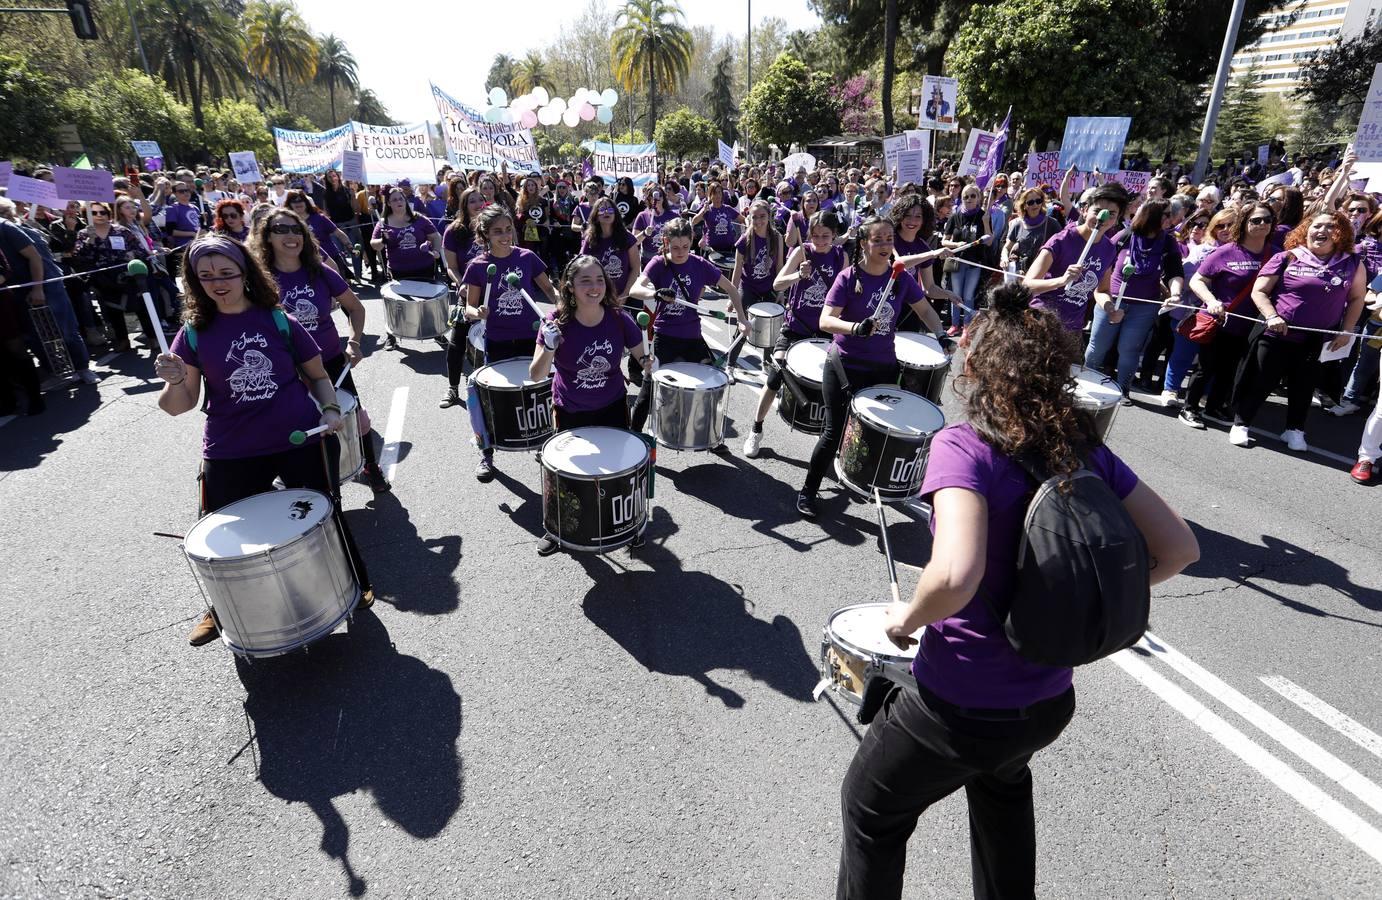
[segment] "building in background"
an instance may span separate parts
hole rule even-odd
[[[1258,89],[1261,93],[1276,94],[1288,93],[1298,85],[1301,65],[1316,53],[1342,40],[1354,37],[1375,21],[1382,10],[1382,0],[1298,0],[1287,4],[1281,11],[1261,16],[1258,21],[1266,24],[1266,31],[1257,42],[1240,50],[1232,59],[1231,78],[1237,79],[1255,65]]]

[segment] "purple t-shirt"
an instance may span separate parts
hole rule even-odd
[[[594,411],[608,406],[625,395],[623,376],[619,364],[625,350],[641,345],[642,334],[634,320],[624,311],[606,309],[602,320],[593,327],[585,326],[574,318],[561,326],[562,340],[554,354],[553,400],[556,407],[568,413]],[[556,315],[554,311],[546,317],[553,322]]]
[[[1263,253],[1252,253],[1235,241],[1216,246],[1199,264],[1197,272],[1209,285],[1215,298],[1226,307],[1256,280],[1263,265]],[[1253,321],[1229,316],[1223,326],[1225,332],[1245,337],[1251,330]],[[1257,309],[1245,295],[1236,312],[1243,315],[1254,315]]]
[[[1382,242],[1371,236],[1365,236],[1358,243],[1355,250],[1362,258],[1370,283],[1382,270]]]
[[[884,308],[878,315],[874,333],[867,337],[835,334],[832,340],[844,362],[865,366],[888,366],[896,363],[894,331],[895,323],[903,308],[924,299],[924,294],[914,278],[904,270],[899,276]],[[881,275],[870,275],[861,268],[851,266],[843,269],[835,279],[825,298],[825,306],[841,309],[841,318],[852,323],[871,317],[879,307],[891,277],[891,270]]]
[[[1149,239],[1133,233],[1128,235],[1126,245],[1119,253],[1114,263],[1110,289],[1116,295],[1120,290],[1123,282],[1122,271],[1126,262],[1131,261],[1135,271],[1129,279],[1125,297],[1161,301],[1160,285],[1164,274],[1168,279],[1179,273],[1173,271],[1163,263],[1171,253],[1179,260],[1180,252],[1173,236],[1163,232]],[[1125,299],[1125,309],[1138,301]]]
[[[1031,307],[1051,310],[1058,315],[1067,331],[1078,332],[1083,329],[1086,311],[1093,294],[1112,265],[1116,254],[1116,246],[1105,236],[1101,236],[1095,243],[1086,259],[1084,273],[1075,283],[1043,293],[1031,299]],[[1077,229],[1077,225],[1072,224],[1048,240],[1041,249],[1050,251],[1053,259],[1045,278],[1057,278],[1078,261],[1086,242]]]
[[[735,246],[736,234],[736,212],[733,207],[727,205],[706,207],[704,222],[709,247],[722,252],[732,252]]]
[[[487,281],[487,268],[491,263],[496,266],[495,276],[489,283],[488,314],[485,334],[489,339],[505,341],[531,339],[536,335],[532,325],[539,320],[521,293],[520,288],[536,301],[540,293],[534,279],[548,271],[538,254],[515,246],[509,255],[501,258],[482,253],[475,257],[466,268],[462,280],[462,284],[479,286],[483,294]],[[503,281],[509,272],[518,272],[522,278],[518,287],[511,287]]]
[[[305,267],[290,273],[273,272],[279,290],[281,303],[285,309],[315,340],[324,361],[332,360],[341,354],[340,337],[332,315],[332,300],[349,290],[349,286],[340,275],[325,265],[318,276],[310,276]]]
[[[443,234],[443,251],[448,250],[455,254],[458,260],[457,271],[464,273],[466,268],[473,258],[482,252],[483,248],[479,243],[475,241],[473,232],[468,228],[459,224],[453,224],[447,228]]]
[[[777,270],[772,250],[773,246],[772,236],[760,238],[750,232],[738,240],[735,246],[736,253],[746,256],[741,271],[740,289],[760,294],[771,294]]]
[[[167,235],[166,243],[169,248],[185,246],[194,238],[182,236],[172,236],[173,231],[186,231],[199,232],[201,228],[201,220],[200,211],[193,205],[181,203],[174,203],[165,207],[165,225],[164,230]]]
[[[178,331],[170,351],[203,373],[207,400],[202,453],[206,459],[234,459],[267,455],[292,449],[291,432],[312,429],[321,419],[304,383],[298,377],[293,356],[303,363],[321,355],[314,338],[290,315],[289,336],[294,348],[291,352],[283,340],[271,310],[253,307],[233,315],[218,313],[207,327],[197,329],[197,350],[192,349],[184,327]],[[321,436],[312,436],[309,441],[319,441]]]
[[[633,274],[628,261],[628,251],[636,242],[632,235],[624,234],[620,240],[613,237],[598,239],[593,246],[587,240],[583,240],[580,249],[580,254],[589,254],[599,260],[606,273],[615,286],[616,294],[622,296]]]
[[[787,292],[785,324],[789,330],[801,335],[812,336],[818,332],[820,315],[828,292],[836,277],[847,263],[846,255],[842,247],[833,246],[824,254],[816,253],[808,243],[804,251],[812,266],[811,277],[794,283]]]
[[[636,216],[632,230],[636,232],[648,230],[648,235],[642,240],[642,253],[646,259],[662,252],[662,232],[664,224],[680,217],[675,210],[667,209],[662,213],[655,216],[651,210],[645,209]]]
[[[1020,466],[980,438],[966,422],[944,427],[931,443],[921,497],[929,501],[942,488],[959,488],[973,491],[986,498],[988,521],[985,568],[978,593],[958,613],[926,627],[911,670],[921,684],[951,704],[975,708],[1017,708],[1059,695],[1071,686],[1073,669],[1029,663],[1013,650],[989,605],[1006,608],[1015,581],[1017,552],[1031,486]],[[1088,467],[1106,481],[1120,499],[1125,499],[1137,485],[1137,476],[1105,446],[1092,452]],[[937,517],[933,515],[930,528],[935,532]]]
[[[926,240],[919,233],[914,240],[906,240],[899,232],[895,236],[895,253],[898,258],[920,254],[929,253],[932,249]],[[934,261],[929,259],[912,267],[908,270],[918,281],[922,269],[933,267]]]
[[[1290,325],[1306,328],[1332,329],[1338,326],[1347,307],[1350,288],[1361,261],[1354,253],[1336,253],[1327,260],[1321,260],[1303,246],[1274,255],[1260,270],[1260,276],[1277,276],[1278,280],[1273,293],[1273,302],[1278,314]],[[1316,335],[1292,330],[1279,339],[1300,342]]]
[[[418,216],[408,226],[398,227],[390,225],[383,218],[378,222],[373,233],[373,239],[382,239],[386,246],[390,270],[395,274],[414,274],[430,272],[436,264],[431,254],[429,239],[437,230],[433,224],[424,217]]]
[[[698,302],[704,289],[718,283],[723,274],[715,265],[702,257],[691,255],[683,264],[673,264],[663,255],[657,255],[646,265],[643,272],[656,289],[672,289],[680,299],[693,303]],[[695,311],[676,303],[656,302],[655,307],[654,333],[680,338],[697,338],[701,333],[699,317]]]

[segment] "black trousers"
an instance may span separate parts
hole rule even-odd
[[[469,333],[472,323],[465,321],[462,313],[448,334],[446,352],[446,359],[447,377],[450,388],[454,391],[458,389],[459,383],[464,371],[465,357]]]
[[[96,295],[99,303],[107,312],[106,319],[117,344],[125,344],[129,342],[128,326],[125,316],[126,309],[132,309],[140,323],[144,333],[144,338],[152,347],[157,348],[157,339],[154,334],[155,323],[150,320],[146,307],[141,297],[135,295],[128,286],[106,285],[93,285],[93,291]]]
[[[658,333],[653,338],[653,354],[659,364],[681,362],[713,365],[713,354],[702,337],[683,338]],[[646,421],[651,401],[653,384],[652,378],[645,378],[634,405],[631,417],[631,428],[635,431],[641,431]]]
[[[555,405],[553,406],[554,434],[577,428],[599,426],[606,426],[618,428],[628,428],[629,420],[629,410],[625,395],[604,407],[595,410],[568,412]]]
[[[986,900],[1021,900],[1034,897],[1036,847],[1030,758],[1055,741],[1072,719],[1075,707],[1074,689],[1025,709],[1023,717],[998,720],[975,717],[983,712],[962,710],[925,691],[895,688],[864,736],[842,785],[843,836],[836,900],[888,900],[901,897],[907,843],[923,811],[962,787],[968,799],[974,896]]]
[[[765,383],[768,389],[775,393],[780,389],[783,382],[783,372],[786,367],[786,357],[787,353],[793,345],[803,340],[807,340],[810,336],[801,334],[784,327],[777,339],[774,346],[764,359]]]
[[[1239,371],[1234,393],[1234,424],[1251,425],[1262,405],[1282,379],[1286,379],[1287,397],[1286,429],[1304,430],[1319,371],[1319,356],[1323,342],[1321,337],[1311,336],[1300,342],[1271,337],[1261,332],[1264,326],[1258,325]]]
[[[204,514],[253,495],[274,490],[274,478],[280,478],[286,488],[314,490],[331,497],[334,509],[333,514],[347,554],[362,592],[373,590],[365,564],[341,511],[341,501],[337,474],[339,470],[339,440],[331,435],[326,440],[267,455],[232,459],[203,459],[200,481],[200,513]]]
[[[363,460],[368,468],[377,468],[378,464],[373,438],[373,428],[368,432],[361,431],[360,438]],[[323,364],[333,385],[346,365],[345,353],[341,353],[329,360],[324,360]],[[363,403],[353,380],[353,369],[341,382],[341,387],[356,397],[358,405],[362,408]]]
[[[822,390],[825,409],[823,430],[813,449],[802,493],[814,497],[828,469],[839,448],[850,402],[854,393],[865,388],[883,384],[896,384],[898,379],[898,365],[864,368],[837,364],[833,347],[823,371]],[[842,367],[847,381],[842,381],[839,373]]]
[[[1188,385],[1185,403],[1187,409],[1198,411],[1207,391],[1206,409],[1217,411],[1224,409],[1233,389],[1237,373],[1248,346],[1248,336],[1227,333],[1222,327],[1208,344],[1201,345],[1198,368],[1192,376]]]

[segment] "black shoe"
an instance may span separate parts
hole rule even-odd
[[[450,388],[443,400],[439,403],[439,407],[443,409],[462,404],[456,388]]]
[[[1224,407],[1217,407],[1219,408],[1206,409],[1205,413],[1208,417],[1231,423],[1233,420],[1233,414],[1230,408]]]
[[[446,337],[442,336],[437,336],[439,337],[434,338],[434,342],[440,347],[445,348],[449,345]]]
[[[491,455],[483,455],[475,468],[475,476],[478,481],[483,482],[488,482],[494,480],[495,474]]]
[[[1134,405],[1134,403],[1129,393],[1124,393],[1121,398],[1120,402],[1120,406],[1125,407],[1130,407]]]
[[[397,342],[395,336],[391,334],[387,334],[383,343],[383,350],[397,350],[398,348]]]
[[[796,508],[799,514],[804,517],[809,519],[813,519],[817,517],[817,511],[815,505],[815,496],[804,493],[798,493],[796,504]]]
[[[536,550],[537,554],[543,557],[548,556],[554,553],[559,549],[559,545],[555,539],[549,535],[544,535],[542,539],[538,544]]]
[[[365,467],[362,473],[365,477],[368,484],[375,493],[383,493],[391,490],[391,485],[387,480],[382,470],[378,465]]]
[[[1200,430],[1206,430],[1206,425],[1202,416],[1198,410],[1187,407],[1185,407],[1178,416],[1179,421],[1188,426]]]

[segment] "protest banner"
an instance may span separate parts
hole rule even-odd
[[[924,186],[927,166],[927,149],[906,149],[898,152],[896,160],[896,182],[899,186],[911,182],[919,186]]]
[[[82,201],[102,201],[113,202],[115,198],[112,173],[102,169],[81,169],[56,166],[51,169],[54,177],[54,186],[58,197],[65,201],[75,200]]]
[[[781,162],[784,177],[793,177],[800,171],[804,169],[808,173],[817,170],[817,160],[814,155],[804,152],[798,152],[785,157]]]
[[[1375,67],[1362,110],[1353,144],[1358,163],[1369,163],[1382,162],[1382,63],[1378,63]]]
[[[1270,156],[1270,145],[1265,144],[1263,145],[1259,145],[1257,152],[1257,160],[1258,164],[1264,166],[1268,164]]]
[[[1059,169],[1063,171],[1074,165],[1079,171],[1090,172],[1096,169],[1105,173],[1117,172],[1121,167],[1122,153],[1131,121],[1131,117],[1068,117],[1060,154]]]
[[[13,165],[12,161],[0,161],[0,189],[8,186],[10,178],[13,173]]]
[[[1121,184],[1131,196],[1138,196],[1144,194],[1150,181],[1152,173],[1144,171],[1121,170],[1110,178],[1111,181]]]
[[[962,177],[976,174],[985,163],[998,138],[998,133],[985,131],[980,129],[970,129],[965,149],[962,155],[958,173]]]
[[[721,163],[727,167],[733,168],[735,162],[735,156],[732,148],[721,140],[717,139],[718,158]]]
[[[7,189],[7,195],[10,200],[45,206],[56,209],[61,203],[55,183],[33,178],[17,175],[11,175]]]
[[[918,128],[945,131],[958,131],[957,105],[958,91],[958,79],[934,75],[924,75],[921,88],[922,104],[918,119]]]
[[[352,148],[353,132],[350,122],[330,130],[322,132],[303,132],[277,128],[273,129],[281,168],[286,172],[297,174],[320,174],[339,167],[342,150]]]
[[[155,158],[162,158],[163,154],[157,141],[130,141],[131,145],[135,151],[136,155],[142,159]]]
[[[407,125],[379,126],[353,121],[355,144],[354,149],[365,154],[367,174],[374,184],[391,184],[405,178],[417,183],[435,184],[438,165],[432,151],[430,135],[426,121]]]
[[[611,144],[607,142],[584,141],[581,146],[591,152],[594,175],[612,185],[618,178],[627,177],[632,179],[637,188],[656,179],[657,163],[657,148],[655,143],[637,144]]]
[[[235,179],[242,184],[259,183],[265,180],[262,175],[254,151],[232,151],[229,156]]]
[[[1024,177],[1024,182],[1027,186],[1036,187],[1042,184],[1049,184],[1054,187],[1058,185],[1061,177],[1061,172],[1059,162],[1059,151],[1033,152],[1027,154],[1027,165]]]
[[[896,172],[898,154],[902,151],[908,149],[908,136],[904,133],[883,137],[884,165],[885,172],[892,174]]]
[[[432,83],[431,88],[439,111],[448,160],[459,168],[495,171],[504,163],[510,171],[541,174],[541,167],[538,161],[535,141],[530,130],[517,125],[492,124],[486,122],[482,111],[459,102]]]
[[[362,184],[368,184],[365,166],[365,156],[362,151],[352,150],[344,150],[342,154],[342,163],[341,172],[343,181],[352,181]]]

